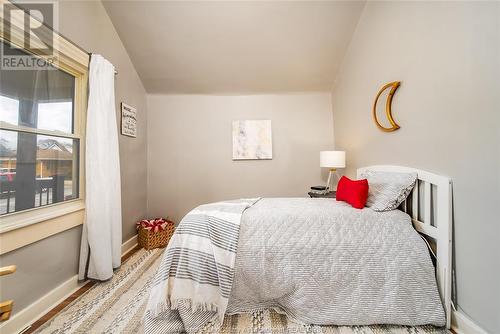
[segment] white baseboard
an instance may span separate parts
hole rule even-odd
[[[75,275],[30,305],[19,312],[15,313],[9,320],[0,325],[0,333],[5,334],[18,333],[26,329],[32,323],[41,317],[54,307],[56,306],[85,284],[85,282],[79,283],[78,280],[78,275]]]
[[[86,282],[78,283],[78,275],[75,275],[24,309],[16,313],[7,321],[3,322],[0,326],[0,333],[5,334],[9,334],[20,333],[29,328],[32,323],[44,315],[50,310],[59,304],[76,291],[83,286]],[[137,244],[137,235],[122,243],[122,256],[130,252]]]
[[[451,328],[458,334],[488,334],[487,332],[475,323],[467,316],[463,313],[459,311],[452,311],[452,323]]]
[[[134,236],[123,243],[121,249],[122,256],[126,255],[128,253],[136,247],[138,243],[138,236],[136,235]]]

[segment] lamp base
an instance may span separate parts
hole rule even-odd
[[[337,176],[336,168],[331,168],[329,172],[328,178],[324,192],[324,194],[326,194],[331,191],[336,191],[336,184],[335,187],[331,187],[332,179],[336,176]],[[337,178],[338,180],[338,177]]]

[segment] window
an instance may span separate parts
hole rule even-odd
[[[66,201],[78,198],[80,137],[74,127],[75,77],[59,69],[53,68],[30,70],[15,70],[3,71],[0,80],[0,215],[11,213]]]
[[[8,52],[2,49],[0,56],[0,255],[82,224],[85,212],[84,195],[84,144],[89,54],[53,30],[44,21],[34,27],[23,24],[39,18],[30,17],[31,10],[24,10],[9,1],[2,3],[4,12],[0,11],[0,50],[6,45],[10,46]],[[47,44],[52,46],[47,53]]]

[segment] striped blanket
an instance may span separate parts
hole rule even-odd
[[[144,317],[144,333],[177,333],[181,332],[194,333],[209,321],[221,325],[226,311],[233,281],[235,260],[238,243],[241,218],[245,209],[256,203],[260,199],[243,199],[239,200],[214,203],[199,206],[186,215],[180,223],[166,249],[162,261],[155,278]]]

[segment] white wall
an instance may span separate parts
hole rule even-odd
[[[307,196],[309,186],[324,183],[324,175],[319,167],[319,151],[333,148],[331,97],[329,93],[235,96],[169,95],[148,95],[148,212],[149,216],[168,215],[178,222],[189,210],[200,204],[219,200],[253,196]],[[272,119],[273,159],[257,161],[232,161],[232,121],[240,119]]]
[[[490,333],[500,333],[500,223],[500,2],[368,2],[361,17],[342,66],[340,76],[333,90],[333,108],[336,147],[347,151],[348,172],[353,175],[356,167],[374,164],[392,164],[412,166],[449,176],[453,179],[458,307]],[[378,90],[383,84],[395,80],[403,81],[393,100],[393,115],[402,128],[394,133],[384,133],[376,128],[371,115],[371,105]]]

